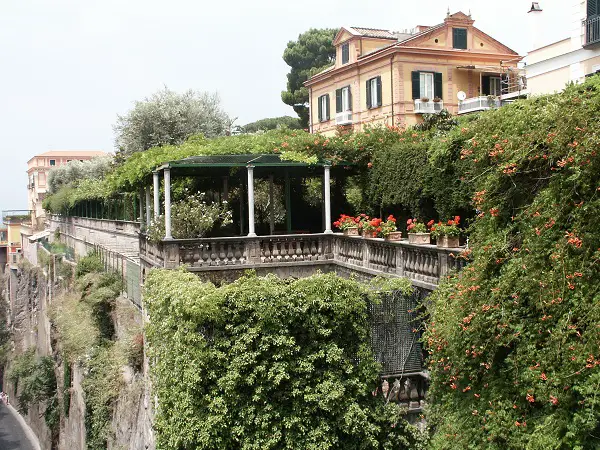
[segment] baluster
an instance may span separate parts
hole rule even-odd
[[[287,243],[287,259],[290,260],[295,260],[296,256],[295,255],[294,241],[292,240],[288,240]]]
[[[231,242],[228,242],[227,247],[227,253],[226,257],[227,259],[226,264],[229,265],[233,264],[233,253],[232,248],[233,246]]]
[[[316,240],[312,240],[311,242],[310,249],[311,260],[313,260],[317,259],[318,254],[317,253],[317,242]]]
[[[225,243],[223,242],[221,242],[217,245],[219,245],[219,253],[218,255],[219,259],[218,263],[222,265],[225,261],[226,257],[225,247]]]
[[[216,265],[217,255],[217,244],[214,242],[213,242],[209,245],[211,245],[210,261],[210,265]]]
[[[272,247],[273,261],[280,261],[281,259],[281,254],[278,241],[273,241],[272,243]]]
[[[205,243],[199,245],[202,247],[201,257],[202,259],[202,264],[200,265],[204,265],[208,264],[210,256],[208,249],[208,244],[203,244]]]
[[[237,242],[235,246],[234,255],[235,260],[235,264],[242,264],[243,262],[243,253],[244,243],[242,242]]]
[[[272,257],[272,253],[271,249],[272,241],[263,241],[261,244],[261,258],[263,262],[271,262]]]

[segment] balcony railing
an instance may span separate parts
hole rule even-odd
[[[442,111],[444,107],[443,105],[443,101],[433,102],[435,101],[423,101],[419,99],[415,99],[414,103],[415,105],[415,110],[414,110],[416,114],[436,114]]]
[[[411,245],[406,241],[392,242],[381,239],[367,239],[359,237],[350,237],[337,234],[307,234],[299,235],[264,236],[256,237],[238,237],[167,240],[156,243],[150,242],[144,235],[140,235],[140,256],[149,265],[154,267],[175,268],[185,264],[193,271],[205,271],[254,268],[281,268],[294,265],[337,266],[356,272],[360,272],[369,275],[382,275],[406,277],[412,280],[415,285],[430,289],[436,288],[440,278],[453,269],[460,269],[464,264],[464,260],[456,258],[462,249],[444,249],[431,245]]]
[[[458,114],[470,113],[471,112],[487,110],[500,107],[501,103],[499,99],[494,96],[478,96],[480,97],[469,98],[459,102],[458,110]]]
[[[585,43],[584,47],[592,46],[592,45],[600,43],[600,16],[596,16],[587,19],[584,23],[585,31]]]
[[[336,119],[336,125],[347,125],[352,123],[352,113],[351,111],[347,111],[345,112],[337,113],[336,116],[335,121]]]

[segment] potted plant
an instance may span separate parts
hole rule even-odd
[[[419,245],[425,245],[430,244],[430,234],[427,227],[424,223],[420,222],[416,219],[407,219],[407,228],[409,243]]]
[[[442,101],[443,100],[439,97],[434,97],[433,100],[434,103],[438,103]]]
[[[378,238],[383,236],[382,222],[383,222],[381,218],[372,218],[364,223],[363,230],[363,237],[370,238]]]
[[[459,242],[460,230],[458,226],[460,222],[460,217],[455,215],[454,219],[449,219],[446,223],[440,222],[431,226],[431,235],[436,239],[438,247],[445,248],[455,248],[459,247]]]
[[[362,213],[357,216],[359,220],[358,224],[359,234],[363,235],[366,224],[371,220],[369,216],[363,213]]]
[[[402,231],[397,231],[396,220],[391,214],[385,222],[381,223],[382,234],[384,238],[389,241],[397,241],[401,240],[402,236]]]
[[[334,226],[342,231],[344,235],[351,236],[359,236],[359,229],[358,225],[361,219],[342,214],[338,220],[333,223]]]
[[[498,105],[498,97],[494,95],[488,95],[487,97],[488,107],[493,108],[497,107]]]
[[[427,97],[423,97],[419,100],[423,103],[427,103],[429,102],[429,98]]]

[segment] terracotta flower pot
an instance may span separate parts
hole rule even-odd
[[[410,245],[411,244],[422,245],[426,245],[430,244],[430,233],[408,233],[408,237]]]
[[[358,236],[359,234],[359,232],[358,227],[351,227],[343,230],[343,234],[347,236]]]
[[[457,237],[446,236],[444,235],[445,236],[440,236],[437,240],[437,246],[441,248],[458,248],[459,246],[459,238]]]
[[[386,240],[391,241],[397,241],[401,240],[402,236],[402,232],[400,231],[394,231],[396,232],[391,232],[386,236],[385,237]]]
[[[378,238],[378,234],[377,231],[363,231],[363,232],[362,236],[365,238]]]

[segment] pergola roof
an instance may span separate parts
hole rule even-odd
[[[213,155],[195,156],[173,161],[169,161],[156,168],[155,172],[170,168],[172,173],[182,175],[199,175],[203,174],[212,175],[217,175],[221,172],[228,172],[232,169],[239,168],[245,168],[251,166],[258,169],[258,174],[265,171],[271,172],[277,172],[292,169],[300,170],[303,173],[309,174],[326,166],[332,166],[331,162],[326,160],[320,160],[314,163],[302,162],[282,159],[280,154],[232,154],[228,155]],[[336,164],[338,167],[342,167],[354,166],[354,164],[345,162]],[[260,170],[262,168],[266,171]]]

